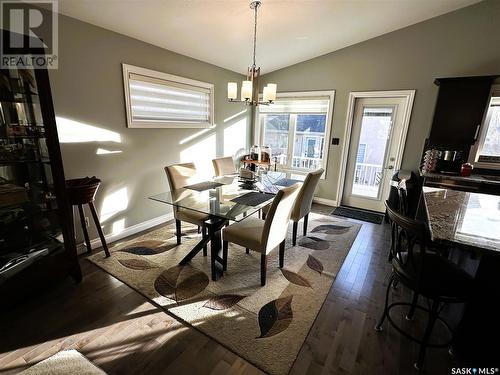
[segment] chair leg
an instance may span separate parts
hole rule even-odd
[[[249,254],[250,253],[250,249],[248,248],[246,248],[246,254]]]
[[[292,245],[294,246],[296,245],[297,233],[298,226],[298,222],[293,222],[293,228],[292,241]]]
[[[180,245],[181,243],[181,221],[177,219],[176,220],[176,229],[177,245]]]
[[[414,317],[414,314],[415,312],[419,294],[417,292],[413,292],[413,296],[411,306],[405,318],[406,318],[406,320],[412,321]]]
[[[308,218],[308,214],[304,216],[303,229],[303,236],[306,236],[307,234]]]
[[[433,328],[438,316],[439,304],[439,300],[434,300],[432,304],[426,329],[420,347],[417,361],[414,365],[415,368],[420,371],[423,369],[423,365],[428,344]]]
[[[226,271],[227,269],[228,251],[228,241],[223,241],[223,271]]]
[[[78,209],[83,233],[86,247],[87,247],[87,253],[91,253],[92,249],[91,250],[91,245],[87,229],[85,219],[84,213],[82,205],[78,205]]]
[[[110,255],[105,238],[105,237],[102,230],[97,212],[93,203],[94,202],[89,202],[88,204],[95,223],[98,234],[101,240],[101,244],[104,250],[106,257],[109,257]]]
[[[204,225],[202,228],[202,234],[203,238],[207,237],[207,229]],[[207,246],[206,244],[203,248],[203,256],[207,257]]]
[[[376,332],[377,331],[382,331],[382,325],[384,322],[388,312],[389,299],[389,295],[392,283],[393,283],[395,279],[394,275],[391,275],[388,286],[387,287],[385,301],[383,313],[379,321],[375,327]]]
[[[285,244],[285,240],[284,240],[280,243],[279,248],[279,268],[283,268],[284,266],[284,262]]]
[[[266,282],[267,261],[267,255],[263,254],[261,254],[261,286],[265,286]]]

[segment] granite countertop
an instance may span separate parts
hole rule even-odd
[[[446,241],[492,251],[500,252],[500,196],[494,195],[460,191],[449,189],[436,188],[424,186],[423,191],[424,200],[429,222],[429,226],[432,240]]]
[[[452,179],[450,180],[464,181],[476,183],[480,183],[496,185],[500,186],[500,176],[493,176],[473,174],[471,176],[465,177],[459,175],[447,174],[432,172],[427,172],[425,173],[421,173],[421,176],[427,178]]]

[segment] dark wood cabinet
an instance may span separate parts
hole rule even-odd
[[[67,276],[71,275],[77,281],[81,280],[81,273],[78,262],[73,229],[73,220],[65,189],[65,181],[47,69],[0,69],[0,306],[4,307],[12,305],[19,300],[23,300]]]
[[[439,86],[439,91],[435,109],[431,131],[429,137],[429,144],[432,146],[437,146],[468,151],[470,146],[474,143],[477,132],[483,118],[486,109],[492,83],[498,76],[478,76],[474,77],[440,78],[435,80],[435,84]]]

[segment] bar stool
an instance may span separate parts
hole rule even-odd
[[[420,345],[418,357],[414,367],[420,371],[423,367],[427,347],[449,347],[452,341],[452,331],[450,327],[439,315],[444,305],[450,303],[466,303],[471,297],[473,278],[463,270],[446,258],[429,250],[432,243],[425,223],[407,217],[397,212],[386,202],[386,206],[392,229],[392,243],[391,248],[392,274],[386,292],[384,311],[375,329],[380,332],[385,319],[402,335]],[[414,314],[417,309],[428,313],[428,322],[422,337],[416,337],[400,328],[391,317],[390,310],[397,306],[408,306],[409,310],[406,316],[406,320],[413,320]],[[389,303],[389,296],[391,287],[397,281],[414,293],[411,303],[403,302],[397,302]],[[431,343],[430,339],[434,326],[437,321],[441,322],[450,332],[450,341],[443,343]],[[431,301],[430,308],[418,305],[419,295]]]
[[[102,181],[94,176],[93,177],[89,177],[67,180],[66,183],[66,190],[68,195],[69,203],[74,206],[78,206],[79,214],[85,242],[87,249],[87,253],[91,253],[92,249],[86,225],[83,207],[84,204],[88,204],[105,253],[106,257],[109,257],[110,255],[106,242],[94,204],[95,195]]]

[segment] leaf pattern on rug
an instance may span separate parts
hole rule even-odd
[[[149,255],[154,255],[158,253],[154,250],[154,249],[146,247],[130,247],[132,248],[128,248],[118,251],[123,252],[138,255],[148,256]]]
[[[178,302],[191,298],[198,294],[206,288],[209,283],[208,276],[204,273],[193,267],[189,266],[177,265],[162,272],[155,281],[154,286],[157,292],[163,296]]]
[[[307,260],[307,264],[309,268],[322,274],[323,270],[323,266],[321,262],[318,259],[311,255],[309,255]]]
[[[258,317],[261,334],[258,338],[265,338],[273,336],[287,329],[293,318],[293,313],[291,305],[293,295],[292,295],[274,300],[266,304],[260,309]]]
[[[314,228],[311,232],[316,232],[328,234],[344,234],[348,232],[351,227],[352,226],[343,226],[337,225],[330,224],[326,225],[320,225]]]
[[[171,250],[177,246],[177,243],[169,244],[165,244],[161,241],[146,241],[137,244],[147,244],[149,242],[153,243],[157,243],[157,246],[153,246],[149,247],[145,246],[135,246],[120,250],[118,251],[144,256],[155,255]]]
[[[128,258],[130,259],[119,259],[118,262],[123,266],[130,269],[137,270],[145,270],[155,268],[157,268],[157,266],[147,261],[140,259]]]
[[[320,238],[312,236],[308,236],[303,238],[299,241],[299,246],[300,246],[315,250],[327,250],[331,247],[329,241],[324,240]]]
[[[232,307],[236,304],[242,299],[246,297],[241,295],[231,294],[224,294],[226,295],[215,296],[209,299],[203,306],[210,309],[215,310],[225,310]]]
[[[281,268],[281,271],[283,275],[287,280],[293,284],[306,287],[311,287],[311,286],[308,280],[296,273],[283,268]]]

